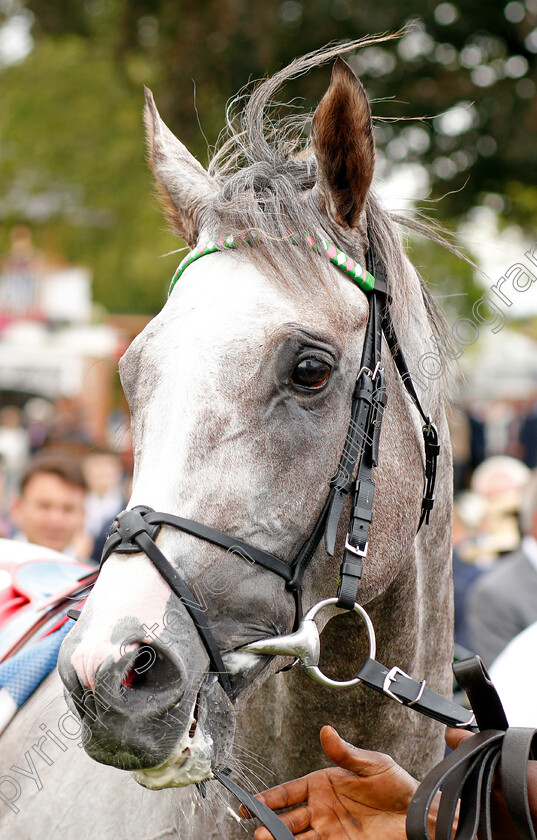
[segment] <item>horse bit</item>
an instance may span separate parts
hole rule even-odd
[[[378,462],[382,415],[387,401],[384,369],[381,363],[381,347],[383,334],[402,381],[421,417],[425,456],[423,497],[418,531],[428,520],[433,507],[437,460],[440,448],[436,428],[422,407],[397,338],[391,316],[385,266],[370,241],[364,269],[332,243],[322,241],[321,245],[331,262],[348,275],[368,296],[369,312],[360,365],[354,388],[348,432],[336,475],[331,479],[326,501],[310,535],[291,564],[257,547],[200,523],[140,506],[120,513],[113,524],[103,550],[101,566],[112,553],[127,554],[144,552],[184,605],[194,623],[209,656],[211,667],[228,696],[233,697],[231,682],[202,608],[180,575],[156,545],[155,539],[162,525],[170,526],[236,553],[279,575],[295,599],[296,609],[294,633],[260,640],[238,649],[259,654],[288,656],[300,661],[310,676],[325,686],[344,688],[363,683],[376,691],[447,725],[477,730],[475,714],[427,687],[425,680],[416,681],[398,667],[388,668],[375,660],[376,646],[374,629],[368,614],[356,600],[364,560],[368,553],[368,534],[372,516],[374,489],[372,471]],[[319,670],[320,640],[315,618],[320,611],[331,605],[358,613],[365,623],[369,640],[369,655],[354,677],[343,681],[330,679]],[[350,493],[352,502],[350,521],[346,537],[337,596],[322,600],[302,616],[301,593],[303,576],[323,536],[327,553],[334,556],[337,531],[345,499]],[[289,840],[292,836],[276,815],[233,782],[225,771],[215,773],[216,778],[267,826],[277,840]],[[233,236],[199,244],[181,263],[172,280],[170,292],[190,263],[205,255],[238,245]],[[322,250],[312,238],[306,235],[306,243],[316,250]]]

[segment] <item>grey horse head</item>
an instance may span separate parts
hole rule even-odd
[[[304,241],[303,234],[334,241],[363,265],[368,239],[374,242],[386,262],[396,324],[411,368],[430,347],[431,304],[417,274],[403,254],[397,227],[371,194],[375,157],[370,108],[364,89],[349,67],[338,57],[327,92],[314,113],[308,150],[297,155],[286,126],[270,142],[263,133],[262,114],[274,87],[301,67],[299,62],[263,84],[250,99],[245,116],[246,133],[236,132],[207,172],[164,125],[148,92],[146,110],[150,160],[174,230],[192,247],[199,241],[256,232],[240,248],[208,255],[188,266],[160,314],[137,337],[120,362],[121,381],[131,410],[135,465],[131,507],[142,505],[195,520],[249,542],[291,563],[308,537],[323,506],[345,442],[353,388],[359,367],[369,306],[365,294]],[[241,651],[251,641],[292,631],[296,604],[281,578],[241,555],[164,526],[155,540],[201,603],[233,684],[231,700],[210,669],[207,653],[186,610],[144,554],[111,554],[77,623],[61,647],[60,670],[69,701],[85,721],[87,752],[98,761],[135,771],[135,778],[148,787],[184,785],[205,779],[225,765],[232,745],[236,710],[284,661]],[[423,459],[420,424],[384,348],[389,400],[382,436],[369,555],[358,597],[365,604],[380,597],[414,556],[423,480]],[[334,594],[344,532],[340,533],[334,559],[320,546],[304,578],[304,608]],[[428,383],[424,399],[431,414],[442,412],[439,383]]]

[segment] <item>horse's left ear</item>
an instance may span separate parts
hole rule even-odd
[[[335,62],[329,87],[317,108],[312,121],[311,140],[318,165],[318,178],[314,192],[318,201],[337,224],[352,228],[357,227],[373,177],[375,161],[375,147],[369,102],[364,88],[347,63],[338,57]]]
[[[165,212],[175,232],[180,236],[192,247],[196,244],[203,212],[218,189],[218,185],[202,166],[168,128],[160,117],[150,90],[145,87],[145,96],[146,102],[144,116],[147,132],[149,160],[160,192],[162,196]]]

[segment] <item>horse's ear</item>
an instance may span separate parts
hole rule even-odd
[[[364,88],[347,63],[338,57],[335,62],[329,87],[317,108],[312,121],[311,140],[318,165],[318,178],[315,190],[316,198],[336,223],[353,228],[358,225],[368,191],[372,181],[375,162],[375,148],[369,102]]]
[[[175,137],[162,120],[156,107],[151,91],[145,87],[145,100],[144,119],[146,124],[149,160],[162,197],[166,214],[175,232],[179,235],[192,247],[196,244],[199,231],[200,216],[210,199],[218,189],[217,184],[181,142]]]

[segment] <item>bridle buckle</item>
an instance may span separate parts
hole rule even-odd
[[[406,703],[391,691],[390,687],[395,680],[398,673],[399,674],[408,679],[412,679],[407,673],[397,666],[393,666],[385,676],[382,688],[383,693],[402,705],[405,705],[410,707],[418,703],[422,696],[426,686],[426,680],[421,681],[417,696],[413,700]]]
[[[345,549],[351,553],[359,557],[363,558],[367,558],[368,546],[369,543],[367,541],[363,549],[353,546],[349,541],[348,534],[345,541]]]
[[[397,674],[399,674],[405,677],[410,677],[403,670],[394,665],[386,675],[383,684],[383,692],[397,702],[403,705],[403,700],[396,696],[390,689],[391,684],[395,681]]]

